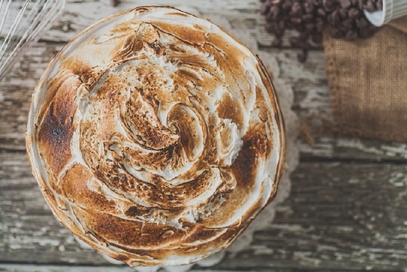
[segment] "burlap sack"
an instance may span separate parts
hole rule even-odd
[[[382,140],[403,142],[407,141],[407,16],[389,23],[379,30],[373,37],[352,42],[341,39],[334,39],[328,35],[324,35],[324,55],[326,63],[326,69],[330,91],[332,112],[335,122],[336,131],[346,135],[373,138]]]

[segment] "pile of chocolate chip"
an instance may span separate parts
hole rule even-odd
[[[112,7],[115,7],[119,5],[120,1],[118,0],[110,0],[110,3]]]
[[[286,29],[293,29],[301,33],[297,36],[288,39],[292,47],[298,47],[303,50],[298,55],[298,60],[305,63],[307,56],[307,52],[316,44],[322,44],[322,33],[327,25],[329,27],[331,36],[335,38],[344,38],[350,40],[354,40],[358,38],[365,38],[370,36],[378,29],[366,19],[363,10],[365,9],[370,12],[382,9],[382,0],[260,0],[263,4],[261,8],[260,13],[266,17],[266,30],[275,36],[272,45],[275,47],[281,47],[282,43],[282,38]]]

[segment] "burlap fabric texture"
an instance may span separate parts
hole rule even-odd
[[[329,35],[324,35],[324,54],[332,109],[335,125],[335,131],[344,135],[371,138],[388,141],[407,142],[407,16],[393,21],[383,27],[372,37],[351,42],[341,39],[334,39]]]

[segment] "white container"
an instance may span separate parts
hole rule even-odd
[[[364,10],[365,15],[370,22],[375,26],[379,27],[386,24],[390,21],[397,18],[407,15],[407,0],[383,0],[383,6],[382,10],[376,11],[371,13]]]

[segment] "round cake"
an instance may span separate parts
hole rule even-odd
[[[91,26],[70,41],[53,59],[33,93],[26,139],[28,152],[34,175],[48,204],[57,219],[77,237],[105,255],[133,266],[181,265],[197,261],[229,246],[267,204],[274,198],[284,165],[285,153],[285,138],[283,121],[272,83],[262,63],[248,48],[209,21],[170,7],[139,7],[113,15]]]

